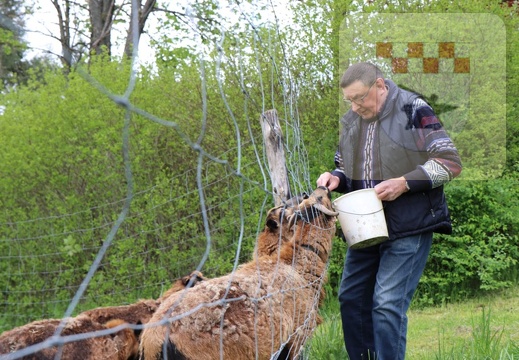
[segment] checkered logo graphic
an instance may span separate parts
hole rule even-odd
[[[440,42],[436,43],[412,42],[405,43],[391,42],[376,42],[376,54],[377,58],[387,60],[394,74],[420,73],[429,74],[449,73],[458,74],[465,74],[470,73],[470,57],[464,51],[463,44],[452,42]]]

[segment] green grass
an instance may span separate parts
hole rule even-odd
[[[411,309],[408,313],[409,320],[408,329],[408,338],[406,360],[502,360],[519,359],[519,288],[459,303],[421,309]],[[309,342],[302,357],[309,360],[317,360],[348,359],[343,345],[341,323],[337,299],[329,297],[321,312],[324,321],[316,330],[313,337]]]

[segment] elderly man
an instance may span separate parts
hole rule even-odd
[[[335,170],[323,173],[317,180],[317,186],[326,186],[331,190],[343,193],[368,188],[374,188],[379,198],[383,201],[386,220],[388,226],[389,240],[369,247],[347,250],[339,294],[345,345],[351,360],[362,359],[393,360],[404,359],[406,350],[407,320],[406,314],[427,260],[432,241],[433,232],[450,233],[452,229],[443,189],[443,185],[461,173],[461,163],[457,150],[430,106],[418,95],[400,88],[392,80],[386,79],[379,68],[369,63],[359,63],[350,66],[342,76],[340,84],[346,103],[352,106],[341,120],[341,130],[338,150],[335,156]]]

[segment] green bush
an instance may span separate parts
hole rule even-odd
[[[199,91],[200,77],[196,67],[186,66],[181,77],[172,69],[162,69],[160,78],[146,73],[131,95],[132,104],[176,125],[168,128],[134,112],[131,119],[129,153],[133,190],[129,212],[102,260],[77,310],[133,302],[141,298],[157,297],[177,278],[199,267],[210,278],[233,270],[237,251],[240,263],[250,259],[261,217],[271,205],[272,198],[263,187],[264,182],[251,141],[243,142],[239,154],[236,130],[257,138],[260,124],[249,124],[242,118],[231,121],[225,105],[216,103],[204,114]],[[4,290],[0,307],[3,319],[0,331],[36,319],[62,316],[119,216],[127,193],[127,178],[123,160],[122,133],[125,111],[78,73],[72,71],[69,76],[50,72],[43,83],[33,82],[1,97],[3,103],[8,104],[0,122],[0,174],[0,203],[5,210],[0,215],[0,287]],[[91,64],[90,73],[110,95],[123,93],[129,77],[129,66],[100,60]],[[226,162],[199,157],[199,152],[186,141],[186,137],[199,143],[204,151]],[[216,81],[209,72],[205,80],[210,87]],[[239,88],[230,86],[234,99],[240,95]],[[203,189],[205,220],[200,196],[199,183]],[[205,115],[209,119],[203,130],[201,120]],[[231,106],[239,107],[239,100]]]
[[[446,193],[453,222],[453,234],[446,236],[435,236],[429,260],[419,286],[416,302],[425,304],[430,303],[440,303],[464,299],[480,292],[500,290],[518,282],[517,274],[519,254],[519,203],[518,199],[519,191],[517,178],[503,178],[498,180],[478,181],[457,180],[447,186]]]
[[[156,73],[141,67],[129,101],[142,112],[130,114],[130,162],[134,188],[130,210],[80,303],[79,309],[133,302],[139,298],[156,297],[175,279],[199,267],[209,277],[221,275],[250,258],[257,231],[263,227],[264,215],[272,204],[268,167],[265,163],[259,117],[266,108],[277,108],[281,119],[289,119],[283,124],[290,177],[295,192],[312,190],[320,173],[331,170],[338,137],[340,112],[339,99],[336,37],[324,25],[321,38],[330,39],[329,48],[292,54],[293,77],[299,79],[297,105],[288,101],[285,79],[272,79],[285,71],[285,49],[261,48],[257,37],[265,36],[271,45],[270,29],[259,29],[252,38],[240,37],[240,45],[256,50],[250,62],[229,58],[219,65],[226,76],[218,76],[214,61],[209,61],[202,75],[198,60],[183,49],[175,52],[162,49]],[[128,185],[123,161],[121,137],[126,111],[107,96],[123,96],[130,81],[130,63],[94,59],[89,68],[90,78],[73,71],[67,76],[48,70],[42,80],[33,80],[0,96],[5,112],[0,118],[0,206],[0,274],[2,330],[37,318],[61,316],[78,288],[123,207]],[[518,200],[517,87],[517,17],[507,17],[507,72],[508,164],[501,179],[477,182],[458,179],[445,187],[454,225],[453,235],[435,237],[433,249],[414,303],[420,306],[462,299],[484,291],[496,291],[517,282],[518,238]],[[347,246],[336,237],[330,261],[328,297],[336,297]],[[300,18],[311,23],[291,35],[296,39],[326,22],[314,23],[313,11]],[[336,27],[344,17],[346,8],[334,14]],[[218,159],[204,157],[199,148]],[[236,47],[232,40],[221,46]],[[470,133],[463,140],[471,144]],[[206,213],[200,204],[203,195]],[[202,94],[207,95],[206,110]]]

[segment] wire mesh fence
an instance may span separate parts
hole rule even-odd
[[[201,270],[207,278],[233,277],[241,266],[252,259],[257,237],[264,228],[267,212],[273,205],[273,192],[259,124],[261,114],[272,107],[277,107],[284,136],[282,140],[287,156],[287,173],[293,194],[311,191],[305,148],[301,134],[296,96],[297,87],[277,21],[280,14],[271,8],[276,20],[267,31],[258,28],[244,11],[239,20],[247,32],[234,33],[223,27],[214,31],[213,38],[189,65],[196,70],[196,100],[191,103],[189,95],[177,92],[167,106],[179,111],[162,111],[162,104],[141,106],[146,81],[154,82],[161,74],[144,75],[136,63],[139,53],[137,48],[124,85],[114,90],[108,77],[79,65],[74,73],[94,89],[92,97],[104,103],[91,103],[92,110],[83,124],[77,114],[60,114],[60,104],[49,110],[61,119],[47,126],[55,131],[30,133],[29,125],[13,122],[6,129],[37,142],[67,141],[71,143],[70,168],[66,167],[67,154],[55,154],[55,174],[59,174],[71,190],[51,184],[44,188],[28,187],[27,211],[6,207],[0,222],[0,284],[2,291],[0,306],[1,359],[18,359],[38,352],[47,358],[69,358],[70,354],[84,358],[129,358],[135,355],[139,332],[147,326],[142,322],[109,323],[83,316],[85,311],[97,308],[133,306],[148,301],[148,307],[158,306],[160,297],[176,279]],[[282,348],[270,348],[274,358],[281,354],[285,345],[301,342],[317,321],[315,310],[321,291],[319,285],[309,308],[290,307],[301,324],[281,337]],[[78,127],[96,122],[116,129],[110,137],[98,140],[99,129],[90,129],[83,139],[59,139],[61,127],[68,120]],[[299,289],[315,286],[312,282],[292,284],[288,280],[283,289],[272,287],[264,294],[252,297],[248,301],[289,301]],[[50,157],[36,151],[23,155],[34,168],[46,162]],[[85,142],[110,144],[110,149],[91,145],[79,165],[78,156]],[[4,125],[16,117],[7,105],[3,115]],[[102,339],[112,351],[108,356],[95,340]],[[63,90],[53,101],[66,101],[70,95]],[[217,304],[225,307],[235,301],[224,297]],[[213,330],[224,334],[227,329],[222,315],[220,328]],[[326,276],[320,272],[312,281],[322,283]],[[176,315],[179,320],[192,314],[192,309]],[[201,32],[194,18],[191,24],[195,35]],[[6,204],[23,204],[23,199],[10,199]],[[99,164],[96,159],[103,159],[103,171],[94,171]],[[229,42],[248,43],[238,47],[228,46]],[[257,323],[251,325],[253,334],[258,336]],[[256,347],[267,340],[256,337]],[[232,291],[232,279],[223,289]],[[273,316],[274,310],[266,309],[267,316]],[[271,333],[272,339],[282,335]]]

